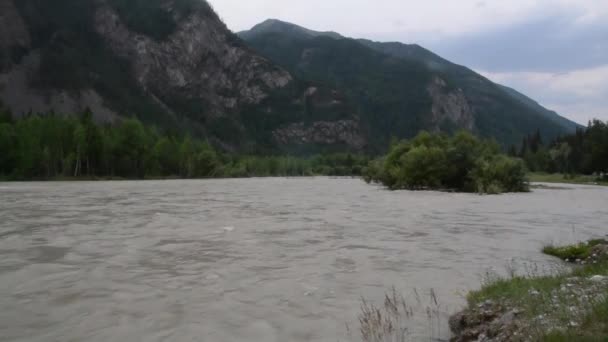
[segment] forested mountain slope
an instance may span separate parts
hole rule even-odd
[[[493,82],[465,67],[454,64],[419,46],[399,43],[383,43],[360,39],[349,39],[332,32],[316,32],[288,23],[275,20],[269,20],[247,31],[239,33],[254,49],[301,78],[329,84],[343,90],[359,108],[363,121],[370,129],[374,138],[381,144],[392,136],[410,137],[420,130],[447,131],[466,129],[483,136],[493,137],[505,145],[518,143],[526,133],[539,129],[546,139],[574,131],[577,125],[544,108],[523,95]]]

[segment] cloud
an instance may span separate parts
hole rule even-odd
[[[244,30],[268,18],[275,18],[285,20],[313,29],[338,31],[346,35],[364,37],[394,32],[393,22],[400,21],[408,25],[401,33],[418,32],[434,32],[455,33],[470,32],[512,22],[534,8],[539,0],[532,2],[528,0],[462,0],[456,1],[434,0],[331,0],[288,1],[282,0],[209,0],[232,30]],[[576,0],[575,4],[586,0]]]
[[[455,37],[450,37],[432,42],[428,45],[431,49],[456,62],[476,68],[495,71],[529,71],[560,72],[601,66],[608,61],[608,20],[598,21],[586,19],[585,14],[569,13],[562,12],[553,14],[547,17],[535,17],[512,26]]]

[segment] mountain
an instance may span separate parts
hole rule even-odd
[[[270,20],[238,34],[254,49],[301,79],[312,80],[341,89],[357,107],[362,123],[369,130],[371,145],[384,146],[390,137],[410,137],[422,129],[448,132],[460,129],[470,130],[482,136],[493,137],[503,144],[518,144],[524,136],[539,129],[545,138],[550,139],[559,135],[572,132],[578,125],[544,108],[522,94],[497,84],[467,68],[453,63],[419,46],[399,43],[383,43],[360,39],[345,38],[338,34],[312,31],[292,24],[275,20]]]
[[[545,136],[552,137],[572,130],[565,121],[554,118],[554,114],[462,67],[456,66],[419,47],[404,53],[406,45],[377,43],[345,38],[334,32],[318,32],[276,20],[267,21],[238,36],[230,31],[207,2],[199,0],[0,0],[0,98],[0,106],[7,107],[17,116],[35,113],[76,114],[90,108],[97,121],[112,123],[127,117],[136,117],[162,131],[187,133],[204,139],[225,150],[246,153],[314,153],[326,151],[384,152],[392,137],[408,138],[423,129],[448,132],[463,128],[498,140],[504,144],[518,143],[523,136],[539,128]]]
[[[376,50],[398,57],[415,60],[422,61],[427,64],[430,69],[436,70],[440,70],[463,82],[483,84],[487,88],[492,88],[493,82],[465,67],[453,63],[416,44],[405,44],[397,42],[375,42],[363,39],[359,39],[360,42]],[[498,84],[500,92],[505,92],[517,101],[548,119],[553,121],[571,131],[576,130],[580,125],[559,115],[554,111],[549,110],[543,107],[535,101],[524,95],[514,89]]]
[[[228,30],[207,2],[198,0],[0,0],[0,97],[0,101],[17,115],[35,112],[76,113],[90,107],[98,121],[114,122],[133,115],[166,131],[183,131],[202,137],[228,150],[248,152],[344,149],[361,150],[367,144],[353,109],[338,89],[297,79],[289,72],[251,50],[241,39]]]
[[[283,32],[283,33],[296,36],[309,37],[320,37],[322,36],[337,39],[344,38],[338,33],[331,31],[321,32],[308,29],[300,26],[275,19],[269,19],[257,25],[250,30],[238,32],[238,35],[245,40],[252,38],[256,35],[263,33]]]
[[[504,91],[525,105],[534,110],[544,115],[548,119],[553,121],[560,125],[565,127],[572,131],[582,127],[581,125],[559,115],[557,112],[549,110],[543,107],[537,102],[517,91],[509,87],[501,85]]]

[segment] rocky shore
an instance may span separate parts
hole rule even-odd
[[[484,286],[481,290],[470,293],[468,297],[469,304],[466,309],[452,316],[449,322],[453,335],[451,341],[457,342],[480,341],[488,342],[519,341],[541,341],[604,340],[608,339],[608,240],[594,240],[583,244],[561,247],[548,247],[543,251],[576,265],[570,273],[547,276],[514,276],[508,279],[498,279]]]

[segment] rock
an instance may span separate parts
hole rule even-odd
[[[592,255],[591,259],[596,260],[601,260],[608,259],[608,244],[600,244],[595,246],[591,249],[591,253]]]
[[[520,328],[518,321],[518,317],[522,311],[516,307],[508,310],[501,304],[488,300],[475,307],[463,311],[450,317],[449,325],[454,335],[450,340],[455,342],[484,341],[506,341],[516,333]]]
[[[479,308],[489,309],[490,308],[494,305],[494,302],[490,300],[487,300],[483,302],[483,303],[479,305]]]
[[[453,332],[457,334],[465,330],[466,328],[466,316],[464,311],[451,316],[449,319],[448,323],[451,330]]]
[[[295,145],[314,144],[321,145],[344,144],[352,147],[356,149],[360,149],[364,147],[366,143],[360,132],[361,130],[359,122],[355,120],[341,120],[337,121],[319,121],[309,124],[302,122],[292,124],[276,129],[273,133],[275,140],[284,145]]]
[[[512,310],[501,316],[498,323],[503,326],[512,324],[512,323],[518,314],[518,311],[514,310]]]
[[[529,292],[530,295],[535,296],[539,296],[540,294],[540,292],[534,289],[530,289]]]
[[[430,83],[427,90],[432,100],[432,106],[430,119],[437,128],[446,121],[469,130],[473,130],[475,126],[475,119],[474,112],[462,89],[450,89],[444,80],[439,77],[435,77]]]
[[[608,280],[608,277],[600,275],[595,275],[588,279],[594,282],[603,282],[607,280]]]

